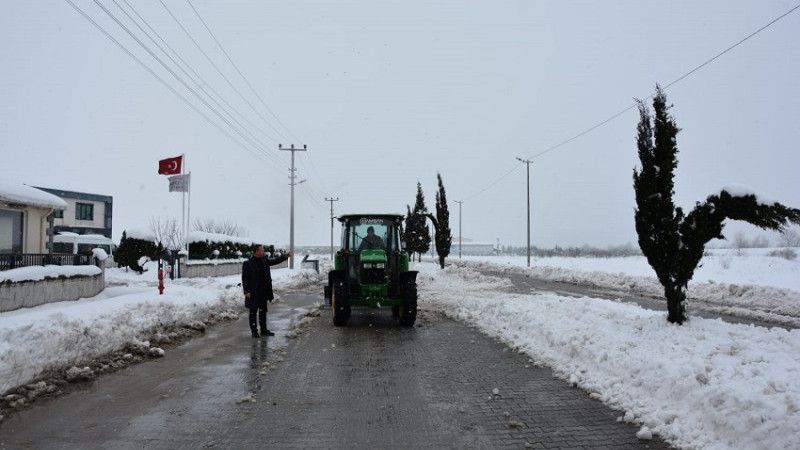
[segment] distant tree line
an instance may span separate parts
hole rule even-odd
[[[552,248],[531,247],[531,255],[537,257],[589,257],[604,258],[615,257],[638,256],[642,255],[641,250],[635,247],[631,244],[616,246],[610,246],[606,248],[602,248],[586,245],[579,247],[566,247],[556,246]],[[497,249],[498,254],[512,256],[527,256],[527,247],[523,246],[514,246],[506,245]]]

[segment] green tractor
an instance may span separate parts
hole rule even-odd
[[[337,217],[342,224],[341,249],[335,254],[334,269],[329,272],[328,284],[325,288],[325,297],[332,310],[334,326],[346,326],[351,313],[351,308],[356,306],[377,308],[390,307],[402,326],[411,327],[416,321],[417,303],[416,271],[409,271],[409,257],[401,244],[403,216],[398,214],[351,214]]]

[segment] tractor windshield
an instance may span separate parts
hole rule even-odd
[[[359,252],[366,249],[376,249],[385,250],[388,254],[398,248],[397,227],[393,221],[386,219],[368,218],[354,219],[348,224],[343,247],[353,251]]]

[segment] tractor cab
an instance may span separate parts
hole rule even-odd
[[[403,216],[394,214],[360,214],[358,215],[343,215],[338,218],[342,225],[342,234],[341,249],[336,253],[333,270],[329,273],[329,282],[324,294],[332,305],[334,312],[334,324],[339,325],[346,325],[352,306],[364,306],[376,308],[383,306],[392,306],[394,314],[401,318],[401,324],[412,326],[416,317],[416,272],[408,270],[408,256],[403,249],[401,243]]]

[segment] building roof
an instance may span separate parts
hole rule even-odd
[[[0,180],[0,202],[11,203],[50,209],[63,210],[67,208],[67,202],[57,196],[27,185],[10,181]]]

